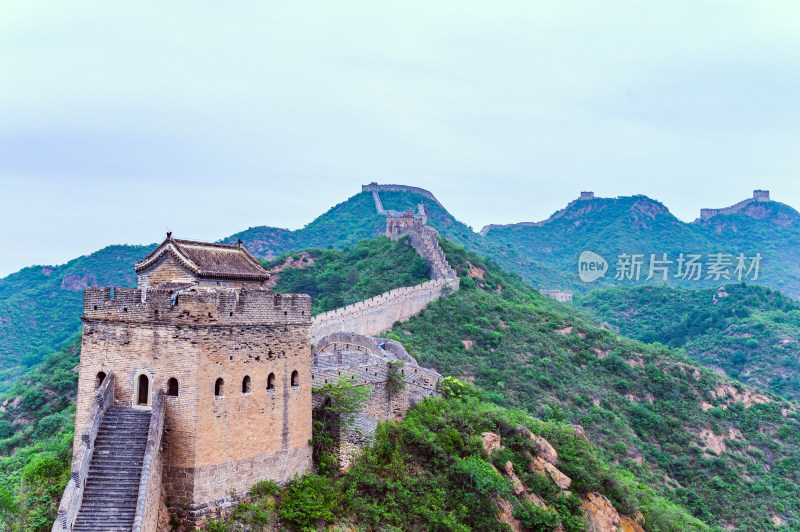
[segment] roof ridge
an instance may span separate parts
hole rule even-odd
[[[172,241],[180,244],[195,245],[214,247],[216,247],[233,250],[239,250],[239,244],[229,244],[206,242],[189,240],[181,239],[177,239],[173,238]]]

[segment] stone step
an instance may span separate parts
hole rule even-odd
[[[107,530],[125,530],[130,531],[133,525],[134,515],[121,517],[120,519],[105,519],[104,522],[99,523],[91,522],[86,522],[76,523],[73,528],[73,530],[90,530],[94,531]]]
[[[78,522],[73,526],[73,530],[78,531],[84,530],[87,531],[108,531],[125,530],[129,532],[131,531],[133,525],[134,515],[133,513],[129,515],[121,516],[118,519],[114,519],[108,516],[99,516],[94,520],[90,521]]]
[[[146,440],[138,440],[140,439],[133,440],[124,438],[114,439],[104,439],[95,443],[95,446],[106,447],[114,445],[121,446],[129,446],[135,448],[144,447],[146,444]]]
[[[141,472],[141,468],[120,469],[98,468],[94,470],[90,469],[93,474],[90,478],[100,481],[108,479],[109,480],[124,480],[128,479],[139,478]]]
[[[96,511],[104,511],[108,512],[119,511],[124,511],[134,507],[138,498],[138,485],[135,490],[129,490],[128,494],[93,492],[85,496],[85,500],[82,501],[81,510],[92,508]],[[105,506],[105,501],[114,501],[115,506]]]
[[[134,515],[119,520],[97,519],[103,523],[89,522],[77,524],[73,526],[73,530],[77,532],[120,532],[125,531],[130,532],[133,525]]]
[[[95,447],[95,452],[100,456],[105,456],[111,454],[130,454],[135,455],[143,452],[146,447],[146,443],[140,444],[129,444],[120,444],[116,446],[112,444],[101,444]]]
[[[90,472],[97,472],[108,471],[116,473],[121,472],[130,472],[141,471],[141,464],[139,463],[128,461],[113,461],[109,459],[105,461],[101,460],[93,461],[90,467]]]
[[[131,467],[140,466],[141,464],[139,460],[144,453],[144,448],[142,452],[129,454],[115,453],[104,454],[98,453],[93,454],[92,459],[93,463],[114,465]]]
[[[139,488],[139,479],[132,478],[114,483],[110,479],[104,482],[87,483],[84,490],[85,493],[93,493],[101,495],[107,492],[112,492],[130,493]]]
[[[151,412],[115,407],[107,410],[103,417],[95,442],[82,502],[73,530],[77,532],[122,531],[130,531],[132,527],[138,495],[143,459],[146,448]]]

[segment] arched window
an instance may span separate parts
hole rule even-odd
[[[224,381],[222,378],[218,378],[215,383],[214,392],[214,393],[216,397],[221,397],[223,394],[223,389]]]
[[[243,379],[242,384],[242,393],[245,394],[249,394],[250,392],[251,380],[249,376],[245,376]]]
[[[296,370],[292,372],[291,377],[291,387],[295,387],[299,386],[299,377],[298,370],[297,372]]]
[[[137,387],[136,404],[139,406],[149,406],[149,378],[146,374],[141,374],[138,378]]]
[[[274,373],[270,373],[268,376],[267,383],[267,390],[274,390],[275,388],[275,377]]]
[[[104,381],[106,377],[106,373],[102,371],[99,371],[96,376],[95,387],[96,389],[100,387]]]
[[[179,387],[178,382],[176,378],[170,378],[168,381],[166,395],[169,396],[179,396]]]

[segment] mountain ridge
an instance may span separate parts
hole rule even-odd
[[[503,267],[520,275],[528,282],[542,289],[570,289],[580,292],[623,284],[608,276],[592,284],[582,283],[577,274],[577,260],[581,252],[588,249],[610,259],[619,253],[645,253],[740,252],[764,255],[761,279],[754,281],[800,298],[800,227],[794,220],[799,216],[793,208],[775,201],[755,203],[760,219],[742,213],[718,214],[698,223],[685,223],[676,218],[665,205],[644,195],[602,198],[586,193],[555,213],[547,223],[537,226],[511,226],[495,229],[482,236],[457,219],[431,194],[418,194],[413,187],[392,185],[396,190],[379,190],[382,206],[387,210],[404,211],[424,205],[429,224],[451,241],[491,258]],[[111,246],[59,266],[39,266],[26,268],[0,279],[0,330],[5,340],[0,347],[0,359],[18,365],[37,363],[45,353],[58,349],[77,329],[77,318],[62,321],[61,316],[78,316],[81,288],[97,284],[131,286],[136,280],[126,274],[137,259],[146,255],[152,246]],[[220,241],[233,244],[240,239],[255,256],[270,260],[283,253],[309,248],[344,247],[384,233],[386,216],[378,212],[369,185],[364,190],[335,205],[300,229],[294,230],[256,225]],[[668,283],[694,288],[715,285],[713,280],[690,283],[670,278]],[[2,366],[0,382],[20,372]],[[781,220],[778,224],[763,215],[769,211]]]

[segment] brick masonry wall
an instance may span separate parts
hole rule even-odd
[[[143,464],[135,517],[134,521],[133,532],[157,532],[159,510],[160,510],[162,482],[162,447],[165,407],[163,392],[157,391],[154,396],[151,418],[148,429],[148,437]]]
[[[411,244],[417,253],[428,260],[432,280],[417,286],[399,288],[360,302],[316,316],[312,321],[312,343],[315,344],[328,335],[341,332],[351,332],[367,336],[371,336],[390,330],[396,321],[404,321],[417,314],[433,301],[459,289],[460,282],[456,273],[447,262],[446,257],[438,242],[438,232],[419,219],[412,216],[404,216],[397,218],[387,217],[387,236],[395,241],[409,235]]]
[[[141,300],[141,290],[116,289],[113,301],[107,288],[89,288],[84,297],[84,326],[75,432],[80,435],[93,396],[96,375],[99,371],[116,373],[115,404],[132,407],[135,381],[140,373],[148,374],[153,389],[167,390],[167,379],[176,378],[179,384],[178,397],[165,396],[166,408],[162,479],[170,501],[184,501],[197,507],[230,497],[231,488],[247,491],[259,479],[285,480],[310,468],[311,406],[310,297],[303,295],[283,296],[264,291],[212,290],[197,289],[179,294],[177,305],[171,305],[168,293],[150,290],[146,302]],[[216,378],[224,378],[223,395],[216,398],[214,390]],[[250,376],[250,393],[242,393],[243,377]],[[267,378],[272,372],[275,376],[275,390],[267,390]],[[299,386],[291,386],[291,372],[298,371]],[[281,464],[273,469],[270,458]]]
[[[206,516],[226,513],[243,495],[247,494],[255,483],[264,480],[273,480],[282,484],[296,473],[302,474],[311,468],[311,446],[303,445],[288,449],[265,453],[236,460],[195,468],[171,467],[165,465],[163,475],[164,479],[188,477],[195,481],[194,498],[195,502],[189,505],[188,513],[191,521],[201,524]],[[180,505],[181,499],[171,501]],[[310,405],[308,412],[305,416],[310,419]]]
[[[434,370],[418,367],[415,362],[407,363],[400,369],[405,383],[405,389],[395,393],[390,392],[386,385],[389,373],[388,360],[382,356],[376,356],[368,343],[357,341],[344,335],[338,335],[342,343],[329,345],[323,352],[315,351],[315,364],[312,370],[312,379],[315,386],[322,386],[328,383],[337,381],[341,375],[354,376],[356,385],[370,387],[369,399],[363,408],[356,413],[352,427],[339,436],[339,461],[342,468],[346,469],[360,446],[372,439],[378,422],[402,418],[409,409],[425,398],[436,394],[437,383],[443,377]],[[315,407],[321,406],[315,397]]]
[[[185,269],[169,254],[165,254],[159,261],[157,265],[146,272],[142,272],[139,276],[138,288],[144,289],[166,283],[192,283],[196,281],[196,277]]]
[[[396,321],[404,321],[417,314],[431,302],[458,289],[459,279],[450,280],[438,279],[412,287],[399,288],[360,302],[316,316],[312,320],[311,340],[314,344],[326,336],[339,332],[351,332],[371,336],[390,330]]]

